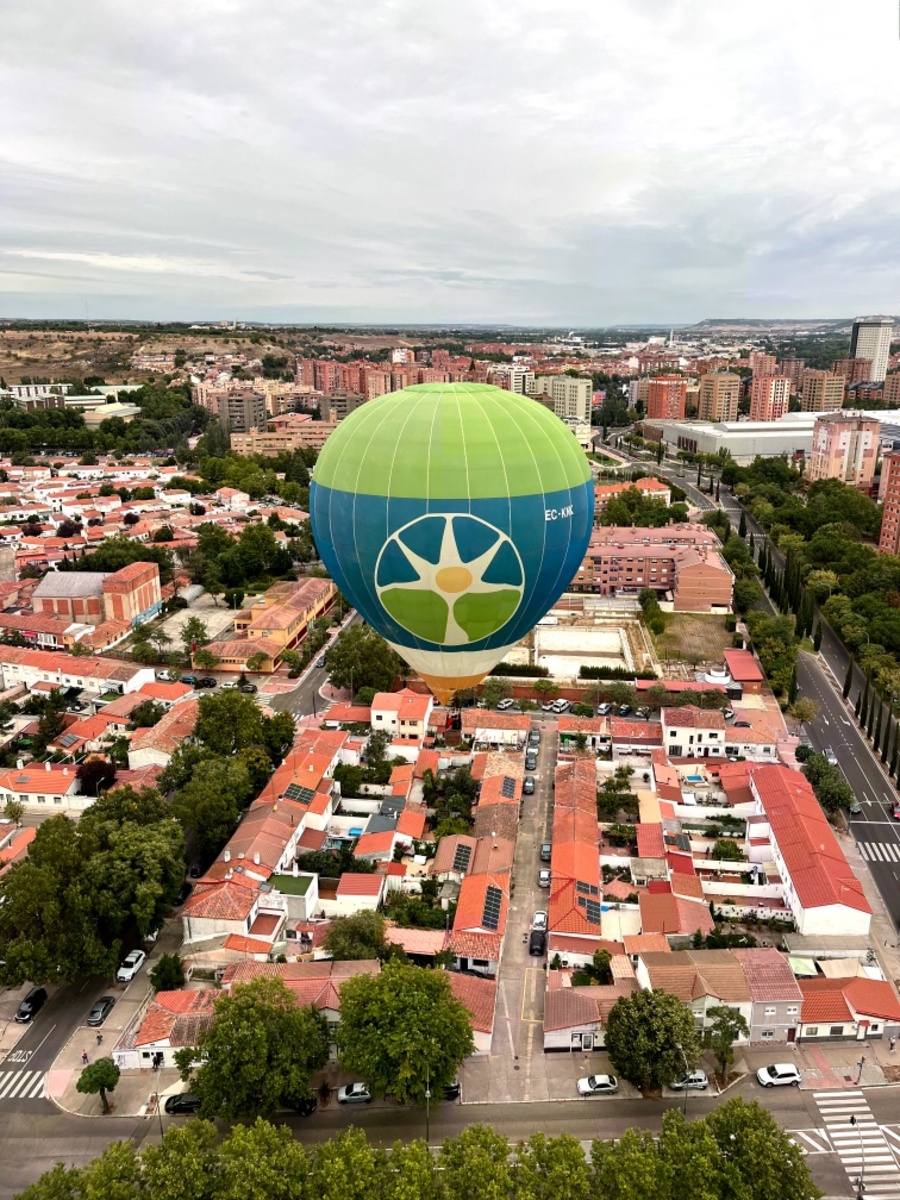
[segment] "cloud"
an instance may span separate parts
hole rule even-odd
[[[0,111],[0,314],[93,315],[160,319],[267,315],[269,319],[577,323],[696,320],[708,315],[840,315],[897,308],[899,169],[894,147],[900,104],[894,83],[900,61],[895,11],[872,4],[863,20],[848,21],[845,0],[761,0],[739,11],[717,0],[457,0],[453,5],[423,5],[415,0],[272,0],[263,7],[241,0],[122,7],[111,0],[85,0],[75,7],[35,0],[4,15],[6,94],[25,99]]]

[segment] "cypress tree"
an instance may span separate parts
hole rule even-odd
[[[873,747],[873,751],[877,754],[879,747],[882,732],[883,716],[884,708],[883,704],[877,698],[873,706],[873,711],[877,706],[877,716],[873,719],[874,733],[872,737]]]
[[[753,533],[754,532],[750,532],[749,547],[752,555],[755,551],[755,537]],[[744,514],[742,509],[742,518],[743,520]]]
[[[894,746],[891,763],[890,774],[892,777],[897,778],[900,767],[900,736],[895,732]]]
[[[747,524],[745,511],[742,508],[739,522],[738,533],[741,538],[745,540],[747,533]]]
[[[813,640],[813,647],[815,652],[818,652],[820,649],[823,635],[822,632],[821,622],[817,622],[815,628]],[[812,616],[810,616],[810,620],[812,620]]]
[[[892,738],[892,734],[895,730],[895,726],[889,708],[888,713],[888,717],[885,724],[885,729],[884,736],[881,748],[881,759],[883,764],[886,765],[888,761]]]
[[[868,694],[864,694],[861,713],[860,712],[859,722],[861,729],[865,732],[868,717],[869,705],[869,699]]]
[[[849,695],[852,686],[853,674],[853,661],[851,657],[849,662],[842,691],[842,696],[845,700]],[[818,632],[821,633],[821,626],[819,626]]]
[[[795,663],[793,668],[790,680],[788,692],[788,701],[791,706],[797,701],[798,690],[797,667]]]
[[[871,741],[873,738],[873,730],[875,726],[876,718],[876,711],[878,703],[878,699],[877,692],[873,689],[871,696],[868,718],[866,724],[866,733]]]

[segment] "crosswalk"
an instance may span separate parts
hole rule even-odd
[[[887,862],[900,863],[900,842],[883,843],[879,842],[857,842],[858,847],[863,858],[870,862]]]
[[[864,1181],[866,1195],[881,1200],[900,1200],[900,1168],[885,1131],[877,1124],[862,1090],[840,1090],[813,1093],[813,1097],[822,1116],[828,1136],[851,1182],[858,1187],[860,1181]]]
[[[0,1101],[7,1099],[30,1099],[45,1098],[45,1073],[40,1070],[21,1069],[0,1072]]]

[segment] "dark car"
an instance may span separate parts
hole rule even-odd
[[[528,771],[535,771],[537,768],[537,757],[532,753],[526,754],[525,763],[525,769]]]
[[[193,889],[193,885],[186,880],[181,883],[181,885],[175,899],[175,906],[181,906],[188,899]]]
[[[751,728],[751,722],[746,721],[737,720],[739,721],[734,721],[733,726],[735,728]]]
[[[202,873],[202,870],[199,864],[195,863],[190,866],[189,873],[190,878],[199,878]]]
[[[458,1079],[444,1088],[443,1095],[444,1099],[450,1101],[456,1100],[459,1098],[461,1091],[461,1087]]]
[[[319,669],[325,668],[326,664],[326,658],[323,656],[316,660],[315,666]]]
[[[203,688],[208,689],[217,687],[217,680],[210,677],[203,677],[198,679],[196,685],[199,688]]]
[[[256,694],[258,690],[257,685],[250,683],[246,683],[240,686],[240,692],[247,694]]]
[[[195,1113],[201,1107],[201,1100],[198,1095],[189,1093],[181,1093],[167,1097],[164,1105],[164,1112],[169,1115],[179,1115]]]
[[[315,1096],[310,1096],[301,1100],[292,1106],[295,1112],[302,1117],[308,1117],[316,1111],[317,1107],[317,1100]]]
[[[523,794],[530,795],[535,794],[535,782],[533,776],[525,776],[523,783]]]
[[[21,1001],[15,1015],[16,1023],[29,1023],[48,999],[45,988],[37,986],[31,989]]]
[[[190,686],[194,686],[197,681],[195,676],[191,674],[188,674],[181,677],[180,680],[181,683]]]
[[[115,1003],[115,998],[109,995],[105,995],[98,999],[94,1004],[87,1018],[87,1025],[92,1026],[98,1026],[102,1024],[108,1015]]]
[[[549,841],[541,844],[540,851],[540,861],[545,862],[550,862],[552,855],[552,845]]]
[[[627,704],[623,704],[618,708],[617,713],[620,718],[626,717],[632,712],[631,706]]]
[[[542,930],[532,930],[529,939],[529,954],[532,956],[543,956],[546,951],[546,933]]]
[[[531,746],[539,746],[541,739],[541,732],[537,727],[530,729],[528,741]]]

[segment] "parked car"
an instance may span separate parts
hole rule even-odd
[[[195,686],[197,681],[195,676],[191,674],[186,674],[180,678],[179,682],[186,685],[191,686]]]
[[[706,1074],[703,1070],[696,1070],[687,1075],[682,1079],[671,1084],[671,1088],[678,1091],[685,1090],[706,1090],[708,1086],[708,1078]]]
[[[222,690],[231,689],[237,689],[238,685],[237,681],[227,681],[222,684]]]
[[[240,686],[240,691],[245,694],[256,694],[258,690],[257,685],[248,682]]]
[[[307,1117],[313,1114],[317,1108],[317,1098],[313,1095],[304,1098],[292,1106],[294,1111],[299,1115],[303,1117]]]
[[[735,714],[733,710],[729,708],[725,708],[722,712],[723,717],[726,721],[734,718]]]
[[[618,1090],[618,1081],[616,1076],[605,1074],[597,1074],[581,1078],[577,1082],[578,1095],[585,1096],[606,1095],[615,1094]]]
[[[650,714],[650,709],[645,706],[641,706],[635,709],[635,716],[642,719],[648,719]]]
[[[552,708],[554,712],[561,713],[567,711],[571,706],[570,701],[560,698],[553,702]]]
[[[19,1004],[15,1014],[15,1021],[19,1023],[29,1023],[37,1013],[41,1009],[48,998],[45,988],[37,986],[31,988]]]
[[[525,762],[525,770],[531,772],[536,771],[537,767],[537,759],[533,752],[529,751],[526,755]]]
[[[372,1097],[365,1082],[356,1082],[342,1087],[338,1089],[337,1098],[339,1104],[371,1103]]]
[[[751,722],[741,720],[737,720],[733,722],[735,728],[751,728]]]
[[[891,815],[894,820],[900,820],[900,802],[895,802],[892,809]]]
[[[193,885],[185,879],[181,885],[175,899],[175,906],[179,907],[184,904],[190,895],[193,889]]]
[[[538,882],[540,888],[549,888],[551,883],[551,871],[546,868],[541,868],[539,871]]]
[[[195,879],[200,877],[202,870],[200,864],[194,862],[190,867],[188,872],[190,877]]]
[[[541,705],[541,710],[549,713],[555,711],[553,702],[548,702]]]
[[[541,730],[537,727],[532,727],[529,733],[528,740],[529,744],[536,747],[540,745],[541,739]]]
[[[540,851],[540,860],[543,862],[550,862],[552,854],[552,844],[549,842],[545,842],[541,844]]]
[[[171,681],[171,676],[170,672],[166,669],[161,669],[156,671],[156,676],[158,680],[166,682]]]
[[[321,669],[326,668],[326,660],[325,656],[322,656],[317,659],[315,664],[316,668]]]
[[[146,953],[138,948],[130,952],[123,961],[116,974],[117,981],[122,982],[130,982],[136,975],[146,960]]]
[[[210,677],[203,677],[198,679],[195,686],[199,688],[208,689],[217,687],[217,680]]]
[[[535,794],[535,781],[533,777],[529,775],[524,778],[523,785],[523,794],[530,795]]]
[[[448,1101],[453,1101],[458,1099],[461,1093],[461,1086],[458,1079],[445,1086],[443,1093],[443,1098]]]
[[[546,933],[542,930],[532,930],[529,941],[529,954],[532,956],[543,956],[546,951]]]
[[[547,912],[544,910],[536,910],[533,916],[532,923],[532,929],[545,931],[547,930],[548,916]]]
[[[612,710],[612,704],[608,702],[604,702],[597,707],[597,716],[605,716],[610,714]]]
[[[788,1063],[781,1063],[761,1068],[756,1073],[758,1081],[763,1087],[786,1086],[799,1086],[801,1081],[800,1073],[795,1065]]]
[[[115,1003],[115,997],[109,995],[105,995],[98,999],[93,1005],[87,1018],[87,1025],[92,1026],[98,1026],[102,1024],[108,1015]]]
[[[829,765],[838,766],[838,760],[834,750],[831,746],[825,748],[823,753]]]
[[[511,698],[507,697],[500,700],[497,704],[497,711],[504,711],[511,708],[515,705],[515,700]]]
[[[855,796],[851,801],[848,807],[848,813],[852,816],[858,816],[862,815],[862,810],[861,805],[858,799]]]
[[[194,1113],[201,1107],[201,1100],[199,1096],[191,1093],[180,1093],[167,1097],[164,1103],[164,1112],[169,1115],[181,1115]]]
[[[622,718],[626,717],[631,714],[632,710],[631,706],[627,704],[623,704],[618,708],[617,713],[618,717]]]

